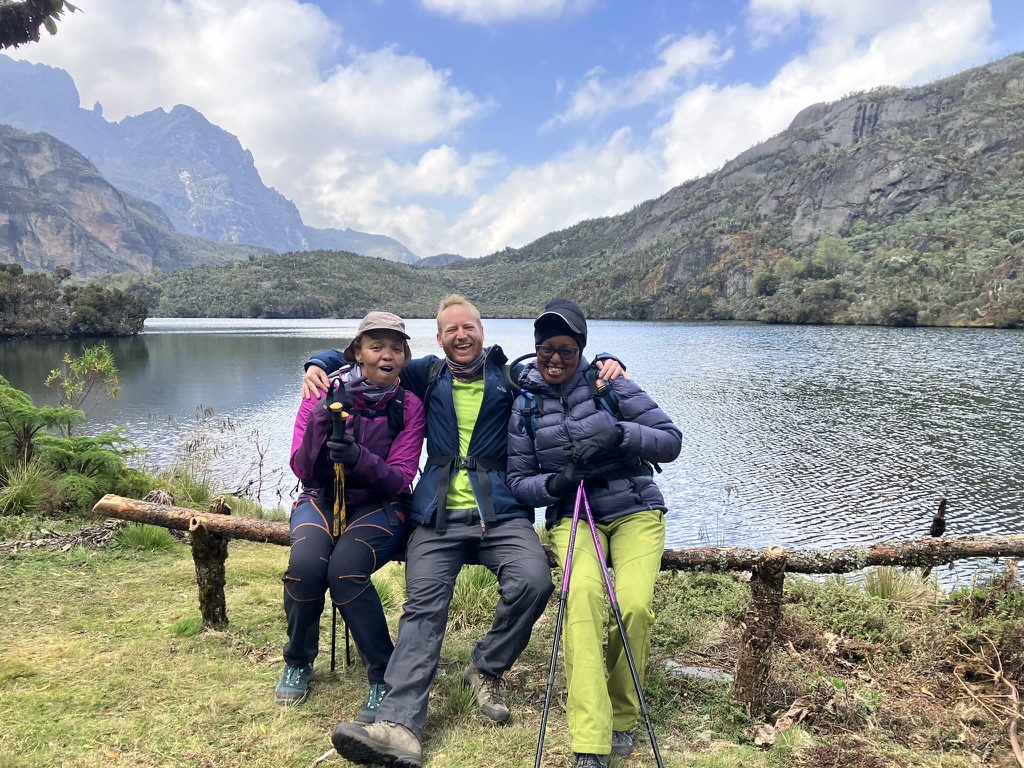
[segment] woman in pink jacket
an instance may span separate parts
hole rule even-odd
[[[384,613],[370,575],[400,552],[406,538],[411,496],[410,487],[417,471],[425,428],[425,415],[421,401],[400,386],[399,373],[411,357],[405,325],[399,316],[383,312],[371,312],[361,321],[355,338],[343,353],[348,364],[332,376],[332,396],[322,400],[303,400],[296,418],[290,465],[304,487],[290,514],[291,546],[288,566],[283,578],[288,640],[284,647],[285,669],[276,689],[276,699],[285,705],[305,702],[318,646],[320,622],[328,589],[352,634],[369,676],[369,697],[355,719],[372,724],[378,706],[386,692],[383,675],[394,647]],[[334,418],[329,406],[333,399],[343,404],[346,417]]]

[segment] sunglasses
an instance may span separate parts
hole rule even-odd
[[[580,351],[578,347],[553,347],[545,345],[539,345],[535,347],[538,358],[550,359],[557,353],[560,358],[563,362],[568,362],[575,358]]]

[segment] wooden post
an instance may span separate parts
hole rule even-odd
[[[207,518],[201,515],[196,515],[191,520],[189,526],[193,559],[195,565],[201,615],[204,626],[215,629],[222,629],[228,625],[224,587],[226,580],[224,564],[228,555],[228,538],[208,530],[206,524]],[[232,510],[223,497],[219,497],[210,504],[210,515],[230,515]]]
[[[750,605],[740,621],[741,643],[735,671],[733,687],[733,699],[744,707],[747,714],[753,718],[759,718],[764,714],[766,685],[771,667],[771,652],[774,646],[776,632],[782,611],[781,605],[787,556],[786,550],[780,546],[770,546],[763,551],[761,558],[752,570]]]

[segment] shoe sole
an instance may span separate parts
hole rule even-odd
[[[354,721],[363,724],[368,725],[373,724],[376,720],[375,715],[365,715],[361,712],[354,717]]]
[[[392,753],[385,752],[364,733],[359,733],[352,729],[345,728],[345,723],[334,728],[331,737],[332,743],[337,753],[345,759],[358,764],[388,766],[394,768],[421,768],[421,759],[412,753],[396,750]]]
[[[284,706],[290,706],[299,705],[305,702],[308,697],[308,692],[299,697],[295,698],[278,695],[275,694],[276,702]]]

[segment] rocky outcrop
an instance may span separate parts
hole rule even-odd
[[[82,155],[47,134],[28,134],[6,126],[0,126],[0,254],[0,260],[16,262],[27,268],[50,271],[58,265],[66,265],[77,275],[88,275],[103,271],[133,270],[145,273],[153,268],[152,255],[128,199],[106,181]]]
[[[76,278],[109,272],[134,271],[146,274],[157,266],[167,271],[204,262],[222,262],[243,257],[249,252],[187,238],[176,233],[168,217],[156,206],[138,200],[112,186],[88,160],[77,151],[46,133],[31,134],[0,124],[0,261],[17,263],[28,269],[51,271],[58,265],[67,266]]]
[[[683,232],[719,216],[743,189],[759,189],[756,210],[761,215],[783,214],[789,222],[794,243],[812,242],[824,232],[838,232],[859,219],[878,221],[915,210],[932,208],[961,194],[979,164],[1000,163],[1022,145],[1020,122],[1005,114],[985,114],[989,105],[1024,90],[1024,56],[1016,55],[929,85],[910,89],[881,88],[832,103],[811,105],[797,114],[786,131],[741,153],[714,174],[681,185],[640,207],[628,248],[637,247],[665,235]]]
[[[96,164],[113,184],[136,196],[156,204],[165,211],[177,230],[222,243],[259,245],[279,252],[308,249],[304,226],[295,205],[275,190],[263,185],[251,153],[243,148],[235,136],[210,123],[201,113],[187,106],[177,105],[169,112],[158,109],[119,122],[116,140],[106,141],[95,157]]]

